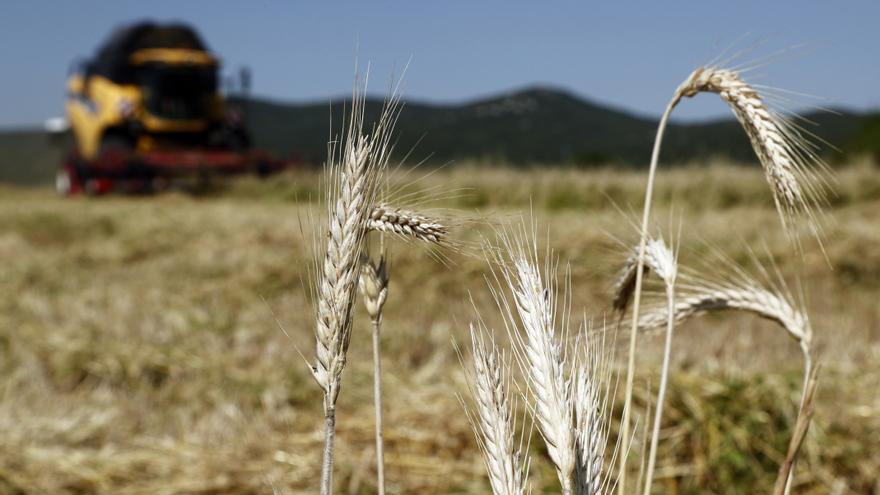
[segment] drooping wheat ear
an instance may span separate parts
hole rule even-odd
[[[662,238],[650,239],[646,242],[644,276],[649,275],[652,270],[668,285],[675,278],[676,268],[675,258],[671,250],[667,248]],[[639,253],[639,249],[637,245],[632,250],[618,276],[613,286],[614,290],[613,309],[622,315],[626,310],[633,296],[635,285]]]
[[[768,288],[749,276],[737,266],[734,272],[711,277],[706,277],[693,270],[686,271],[681,286],[681,293],[675,305],[675,321],[681,321],[707,313],[725,310],[738,310],[748,312],[777,323],[798,343],[804,357],[804,380],[805,386],[812,363],[812,349],[813,331],[807,314],[794,303],[791,295],[784,285]],[[655,307],[639,318],[639,329],[649,330],[663,325],[667,320],[666,312]]]
[[[498,349],[493,338],[486,344],[484,336],[486,329],[471,324],[470,331],[473,353],[473,363],[474,371],[470,386],[476,407],[476,418],[468,414],[483,455],[494,495],[523,495],[529,492],[527,481],[528,460],[524,460],[520,445],[515,439],[516,423],[513,414],[514,409],[510,394],[510,364],[503,352]]]
[[[807,315],[795,307],[785,296],[756,285],[725,285],[708,284],[687,286],[675,304],[675,321],[683,321],[695,316],[722,310],[739,310],[749,312],[777,323],[784,329],[799,343],[805,354],[809,353],[812,340],[812,331]],[[665,309],[657,308],[639,318],[639,328],[643,330],[653,329],[663,326],[667,320]]]
[[[726,310],[737,310],[744,311],[775,322],[781,327],[798,343],[804,357],[804,373],[801,409],[808,395],[810,375],[813,370],[812,343],[813,331],[807,314],[793,303],[791,295],[782,281],[771,288],[765,287],[729,260],[723,260],[731,269],[729,273],[707,277],[694,270],[687,270],[681,279],[686,280],[682,285],[681,296],[676,302],[674,308],[674,320],[681,321],[700,315],[712,312]],[[667,311],[654,308],[639,318],[638,327],[646,330],[656,328],[670,322]],[[766,277],[768,272],[761,268]]]
[[[380,204],[373,209],[367,222],[367,228],[371,230],[396,234],[405,238],[417,239],[425,242],[438,244],[443,242],[448,233],[448,228],[438,220],[410,210],[395,208],[385,204]]]
[[[378,263],[374,263],[364,252],[361,259],[361,274],[359,282],[359,286],[363,301],[372,323],[372,336],[374,371],[375,442],[376,446],[377,478],[378,495],[385,495],[384,457],[381,370],[381,345],[380,340],[382,312],[388,292],[389,277],[384,254],[380,256]]]
[[[692,97],[701,92],[716,93],[728,104],[745,131],[760,162],[773,192],[775,202],[785,229],[793,234],[791,221],[794,217],[805,216],[814,232],[818,233],[818,226],[813,211],[824,202],[827,187],[817,174],[826,168],[812,149],[813,145],[799,128],[771,109],[757,90],[742,79],[740,74],[731,70],[715,67],[702,67],[695,70],[676,92],[681,97]]]
[[[805,217],[809,228],[818,236],[822,230],[814,213],[824,200],[826,189],[821,173],[828,169],[813,150],[813,145],[796,124],[787,121],[769,108],[760,94],[734,71],[712,67],[701,67],[694,71],[677,89],[660,119],[652,152],[646,189],[641,226],[642,238],[640,243],[633,300],[633,317],[631,326],[624,409],[621,425],[622,452],[628,452],[632,393],[635,368],[635,354],[644,263],[645,246],[657,167],[663,136],[670,116],[683,97],[691,97],[701,92],[717,93],[727,102],[744,128],[761,163],[773,191],[774,199],[785,231],[790,238],[797,240],[793,217]],[[622,455],[620,464],[618,482],[618,493],[626,493],[626,456]]]
[[[398,111],[397,98],[392,98],[368,136],[363,132],[364,102],[363,93],[356,88],[343,145],[330,144],[327,167],[329,171],[329,225],[327,231],[326,251],[318,269],[316,327],[316,359],[311,368],[312,374],[324,393],[325,445],[321,489],[322,495],[329,495],[332,491],[333,442],[335,434],[335,407],[351,335],[353,306],[357,290],[360,271],[359,258],[363,248],[366,232],[363,226],[368,218],[377,194],[380,174],[386,167],[391,149],[390,143],[392,126]]]

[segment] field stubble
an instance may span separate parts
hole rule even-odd
[[[173,194],[144,198],[59,199],[42,190],[4,190],[0,205],[0,384],[0,493],[273,493],[313,493],[318,485],[321,437],[320,393],[297,349],[308,355],[314,341],[308,270],[312,266],[311,213],[320,214],[318,177],[308,172],[265,182],[239,181],[217,196],[194,198]],[[640,203],[645,178],[637,172],[555,170],[518,172],[465,165],[442,171],[414,187],[458,190],[436,205],[470,211],[474,227],[458,231],[464,250],[447,252],[448,267],[420,249],[406,249],[391,241],[394,285],[388,299],[383,334],[386,480],[389,493],[484,493],[488,486],[475,442],[455,394],[467,390],[451,341],[466,342],[467,323],[473,316],[469,293],[485,308],[485,264],[475,246],[492,231],[478,219],[511,220],[531,207],[561,260],[570,262],[575,308],[601,322],[611,303],[609,294],[615,271],[634,239],[634,210]],[[723,166],[669,170],[658,181],[656,218],[679,220],[702,236],[684,244],[703,251],[717,247],[740,262],[749,262],[748,244],[765,263],[772,255],[783,273],[801,273],[823,370],[815,419],[798,472],[798,493],[867,493],[875,489],[878,464],[870,438],[880,430],[880,307],[880,231],[876,224],[880,187],[876,171],[861,164],[841,171],[825,240],[830,269],[819,249],[807,248],[803,261],[792,258],[760,169]],[[745,315],[704,317],[682,325],[676,334],[676,350],[656,479],[665,492],[770,491],[796,412],[801,367],[798,347],[768,323]],[[369,320],[359,307],[338,413],[337,487],[348,494],[374,491],[372,376]],[[658,371],[662,336],[640,339],[636,416],[642,416]],[[552,486],[556,474],[544,458],[531,471],[537,486]],[[803,262],[803,270],[785,270]]]

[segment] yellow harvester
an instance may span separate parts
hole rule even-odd
[[[228,107],[219,87],[219,62],[192,28],[184,25],[162,25],[144,22],[117,29],[90,60],[80,64],[68,80],[66,114],[75,139],[75,150],[69,154],[58,174],[56,185],[61,194],[71,194],[81,191],[100,193],[114,189],[142,190],[169,183],[173,178],[183,175],[207,176],[218,173],[238,173],[250,171],[267,174],[285,165],[252,148],[239,111]]]

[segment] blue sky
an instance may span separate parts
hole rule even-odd
[[[74,2],[4,0],[0,6],[0,58],[3,62],[0,127],[37,124],[61,112],[64,79],[68,65],[75,57],[89,55],[115,25],[137,19],[182,20],[195,24],[229,70],[245,64],[253,69],[255,94],[283,100],[326,100],[350,92],[356,57],[372,64],[371,89],[381,94],[393,73],[411,60],[403,88],[407,97],[440,102],[456,102],[534,84],[559,86],[592,99],[641,114],[659,115],[673,89],[695,66],[709,60],[744,36],[739,48],[760,45],[744,62],[790,47],[803,46],[754,73],[760,83],[825,97],[822,106],[847,106],[855,109],[880,108],[880,1],[774,1],[628,2],[422,1],[301,2],[263,1],[112,1],[78,0]],[[704,97],[680,110],[679,119],[701,119],[728,115],[718,99]]]

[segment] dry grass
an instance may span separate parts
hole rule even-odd
[[[300,231],[311,229],[303,204],[290,201],[283,191],[294,190],[305,201],[318,179],[305,173],[262,183],[240,181],[224,197],[192,198],[171,194],[152,198],[56,199],[47,191],[3,190],[0,205],[0,325],[0,493],[273,493],[315,493],[320,463],[321,395],[295,351],[313,345],[307,271],[310,248]],[[832,201],[836,223],[827,228],[826,248],[833,272],[819,252],[806,250],[803,260],[792,260],[760,168],[715,167],[704,170],[669,170],[657,191],[657,218],[667,218],[670,206],[710,246],[722,246],[738,263],[749,264],[750,254],[740,246],[765,244],[784,274],[801,265],[817,350],[825,366],[812,425],[799,460],[797,493],[865,493],[875,489],[878,462],[867,439],[880,429],[880,334],[878,233],[875,216],[880,204],[880,177],[871,169],[858,167],[840,172],[840,197]],[[771,323],[735,314],[683,322],[677,329],[654,486],[670,493],[770,491],[787,448],[801,391],[799,352]],[[466,388],[449,336],[466,341],[466,324],[473,316],[467,293],[484,294],[484,260],[449,252],[452,270],[411,246],[391,246],[396,269],[393,290],[387,301],[382,332],[385,400],[395,402],[384,414],[387,493],[485,493],[489,486],[471,430],[454,395]],[[606,233],[625,239],[633,232],[613,206],[640,205],[645,179],[639,172],[553,170],[538,172],[463,167],[434,175],[429,181],[472,189],[469,196],[441,205],[458,208],[476,206],[501,218],[516,217],[533,196],[536,217],[548,228],[559,258],[571,260],[572,298],[597,317],[611,308],[610,290],[619,249]],[[338,409],[336,486],[342,493],[375,493],[371,351],[368,318],[356,318]],[[559,486],[540,441],[533,441],[530,480],[537,491]],[[639,341],[640,368],[659,370],[661,338],[651,337]],[[643,410],[656,374],[637,376],[635,413]],[[480,232],[467,229],[462,240],[476,242]]]

